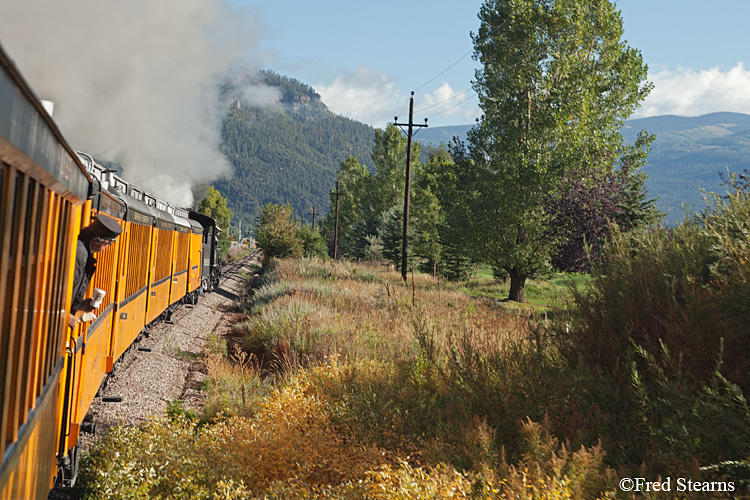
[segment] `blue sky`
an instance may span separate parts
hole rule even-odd
[[[299,2],[259,0],[231,0],[236,9],[260,22],[263,28],[257,45],[250,50],[250,58],[261,66],[298,79],[314,87],[333,111],[380,127],[397,115],[406,117],[409,92],[415,90],[415,119],[429,118],[433,126],[473,123],[479,112],[475,98],[460,103],[474,94],[470,87],[476,65],[469,53],[472,49],[469,31],[477,31],[480,0],[382,0],[378,2],[353,2],[349,0],[322,0],[318,2]],[[655,90],[635,116],[639,117],[666,114],[693,116],[716,111],[750,112],[750,70],[745,67],[750,37],[746,24],[750,16],[750,0],[716,0],[710,3],[685,0],[618,0],[617,4],[622,13],[626,39],[630,45],[641,50],[649,67],[649,79],[655,83]]]
[[[483,0],[385,0],[366,2],[347,0],[320,0],[313,2],[282,0],[137,0],[110,2],[97,0],[0,0],[0,42],[40,98],[56,101],[54,118],[70,143],[102,159],[122,163],[130,180],[176,204],[189,205],[192,184],[205,183],[231,169],[218,145],[226,106],[218,92],[219,84],[238,67],[244,71],[248,66],[271,69],[313,86],[332,111],[381,128],[398,114],[399,121],[407,119],[409,92],[415,91],[415,120],[429,119],[430,126],[471,124],[480,113],[471,86],[475,69],[469,32],[479,29],[478,12]],[[750,63],[747,59],[750,35],[745,25],[750,16],[750,0],[617,0],[624,17],[625,39],[644,54],[655,89],[634,117],[668,114],[692,116],[719,111],[750,112]],[[275,101],[268,88],[249,88],[245,96],[265,105]]]

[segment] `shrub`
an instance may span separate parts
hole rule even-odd
[[[747,391],[750,387],[750,360],[745,354],[750,347],[750,338],[746,333],[750,318],[750,309],[746,307],[750,292],[750,199],[741,193],[724,200],[717,196],[711,197],[709,206],[702,215],[687,220],[673,230],[661,229],[616,234],[605,250],[604,262],[594,272],[590,291],[576,294],[580,325],[574,332],[573,338],[586,360],[618,374],[626,386],[633,342],[659,358],[662,344],[680,361],[682,370],[706,381],[713,373],[722,341],[725,348],[723,369],[727,378]]]
[[[707,195],[708,206],[700,215],[691,217],[673,229],[659,228],[623,234],[615,230],[613,238],[605,247],[602,263],[594,268],[589,290],[574,293],[578,313],[569,337],[568,356],[599,372],[613,376],[624,400],[631,400],[637,411],[631,413],[632,443],[640,460],[646,457],[669,473],[693,463],[706,465],[725,460],[744,460],[750,453],[750,417],[743,394],[750,390],[750,338],[747,327],[750,322],[750,199],[746,193],[739,190],[725,197],[712,194]]]
[[[302,226],[298,229],[297,234],[302,243],[303,249],[302,253],[306,258],[315,257],[323,259],[327,258],[328,254],[327,245],[325,240],[317,228],[313,228],[309,226]]]
[[[289,204],[279,205],[270,203],[262,207],[260,215],[256,219],[255,230],[257,247],[263,252],[266,264],[272,257],[301,257],[303,252],[303,242],[298,233],[298,223],[291,218],[293,210]]]

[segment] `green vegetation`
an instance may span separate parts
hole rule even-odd
[[[647,162],[641,170],[649,177],[644,181],[650,197],[655,198],[659,209],[666,213],[664,222],[674,227],[684,217],[687,208],[692,207],[697,210],[703,205],[701,189],[718,192],[721,188],[718,174],[727,171],[737,173],[747,168],[750,155],[750,141],[747,136],[750,131],[750,114],[722,112],[693,117],[660,116],[627,120],[621,130],[625,143],[633,143],[637,138],[637,132],[647,130],[655,136],[650,149]],[[455,136],[464,141],[471,125],[456,127],[431,127],[420,132],[419,138],[423,145],[423,154],[442,142],[446,144]]]
[[[212,186],[209,186],[207,196],[199,203],[198,211],[215,219],[218,226],[221,230],[218,243],[220,252],[223,258],[226,258],[231,244],[230,242],[228,229],[232,216],[232,212],[227,205],[227,199],[222,196],[221,192],[216,189]]]
[[[269,262],[271,258],[298,257],[304,256],[325,258],[327,254],[326,243],[318,229],[300,225],[293,217],[293,208],[287,204],[283,205],[267,204],[262,208],[255,225],[256,245],[263,253],[265,264]]]
[[[624,147],[619,129],[652,88],[645,82],[647,69],[639,52],[622,41],[622,20],[615,6],[608,1],[576,0],[551,2],[536,0],[517,1],[487,0],[480,10],[481,27],[474,37],[475,57],[483,66],[474,83],[484,115],[469,133],[466,142],[451,147],[457,184],[448,196],[437,196],[450,215],[447,222],[461,228],[461,240],[474,260],[490,264],[497,274],[510,276],[509,300],[524,302],[525,279],[549,268],[558,249],[577,244],[583,254],[582,240],[594,245],[604,236],[599,232],[607,224],[601,214],[624,212],[641,213],[643,208],[642,178],[637,172],[649,142],[648,136],[641,136],[639,145]],[[630,226],[651,222],[645,213],[623,224]],[[621,187],[605,193],[604,188],[614,184],[620,176]],[[622,161],[621,175],[616,173],[617,162]],[[620,193],[635,193],[633,200]]]
[[[230,344],[215,338],[206,354],[208,401],[202,415],[193,415],[173,401],[167,417],[136,428],[116,428],[90,454],[80,488],[91,498],[331,498],[347,499],[448,498],[619,498],[618,481],[624,477],[688,477],[695,481],[731,482],[740,496],[750,483],[750,408],[744,395],[750,385],[746,353],[747,300],[750,296],[750,196],[740,188],[726,198],[712,196],[707,210],[673,230],[656,229],[615,234],[590,278],[562,274],[528,286],[529,302],[513,310],[496,307],[481,291],[497,292],[498,283],[485,276],[446,288],[431,276],[416,273],[413,284],[401,282],[399,273],[382,267],[316,259],[278,260],[258,284],[247,306],[248,318],[237,325]],[[715,492],[687,494],[691,498],[734,497]],[[648,494],[643,498],[674,498],[670,495]],[[470,298],[459,286],[482,297]]]
[[[264,205],[270,203],[291,205],[299,216],[309,219],[314,205],[318,214],[324,214],[329,207],[329,193],[334,185],[336,168],[342,160],[352,155],[366,160],[372,150],[374,132],[372,127],[332,113],[326,107],[312,88],[294,79],[281,76],[270,71],[262,71],[256,76],[225,85],[226,100],[232,105],[223,123],[222,136],[222,148],[233,169],[232,175],[214,182],[214,186],[225,195],[234,214],[233,225],[238,225],[241,219],[243,227],[250,227]],[[262,105],[244,100],[243,93],[259,86],[265,86],[278,90],[278,100]]]
[[[302,241],[298,234],[299,224],[291,218],[293,210],[289,204],[282,205],[268,204],[263,207],[255,223],[256,245],[263,253],[265,264],[273,257],[301,257],[303,249]]]
[[[205,408],[197,415],[172,402],[166,416],[135,428],[116,428],[91,452],[80,486],[87,498],[305,498],[366,499],[441,498],[560,499],[633,498],[621,489],[621,478],[690,478],[709,490],[642,493],[642,498],[708,498],[745,496],[750,484],[750,373],[748,325],[750,317],[750,173],[728,178],[729,195],[707,194],[705,210],[671,229],[658,226],[653,201],[646,198],[642,168],[652,136],[640,132],[628,146],[620,134],[623,122],[649,90],[640,53],[622,41],[622,23],[616,7],[608,0],[485,0],[474,53],[483,66],[475,86],[485,113],[466,141],[431,150],[425,163],[414,162],[410,279],[403,281],[393,264],[400,264],[405,138],[394,126],[375,132],[371,171],[352,153],[339,163],[339,253],[366,263],[328,259],[320,232],[299,226],[290,203],[259,206],[255,232],[267,264],[252,280],[244,313],[227,339],[213,339],[204,356],[207,372]],[[284,88],[280,99],[313,123],[322,107],[312,89],[269,73],[264,75]],[[334,224],[331,213],[320,226],[329,238]],[[590,275],[554,271],[590,269]]]

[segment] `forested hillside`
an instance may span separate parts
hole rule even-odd
[[[645,128],[655,136],[644,172],[648,173],[647,187],[651,196],[658,198],[659,208],[668,214],[667,222],[674,226],[683,216],[683,204],[686,208],[693,206],[696,211],[702,210],[705,204],[700,189],[711,191],[722,191],[720,173],[737,172],[750,168],[750,115],[735,113],[713,113],[696,117],[662,116],[629,120],[622,132],[624,139],[632,141],[637,131]]]
[[[215,181],[214,186],[227,198],[234,215],[232,224],[236,226],[241,218],[244,227],[250,227],[261,206],[269,202],[291,204],[296,214],[310,219],[313,206],[321,217],[327,212],[330,202],[329,196],[339,164],[352,154],[371,169],[374,128],[330,112],[313,88],[297,80],[263,70],[257,76],[226,86],[225,97],[231,107],[223,125],[223,149],[233,166],[234,176]],[[644,171],[649,177],[646,182],[649,196],[655,198],[660,209],[667,214],[666,221],[673,225],[682,218],[684,205],[699,208],[704,206],[700,189],[720,190],[719,172],[739,172],[750,167],[750,115],[735,113],[714,113],[697,117],[661,116],[627,121],[622,131],[625,142],[632,143],[637,132],[644,129],[655,135]],[[420,131],[416,139],[426,145],[446,144],[453,136],[464,137],[471,125],[450,127],[431,127]],[[244,103],[243,94],[246,88],[261,85],[278,90],[272,101],[261,105]],[[423,148],[424,162],[429,148]]]
[[[231,107],[223,125],[222,135],[224,152],[233,166],[234,176],[217,180],[214,185],[227,199],[233,214],[233,226],[243,221],[243,227],[250,228],[253,220],[265,203],[290,203],[297,214],[301,214],[308,220],[314,206],[318,214],[325,214],[329,205],[329,192],[335,181],[336,172],[342,160],[354,155],[368,164],[373,145],[374,128],[330,112],[312,88],[296,80],[268,71],[264,71],[252,79],[248,78],[241,84],[227,84],[224,94]],[[246,104],[243,98],[245,88],[260,85],[278,89],[278,96],[261,106]]]

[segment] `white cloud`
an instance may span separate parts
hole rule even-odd
[[[637,118],[668,114],[684,116],[696,116],[709,113],[723,111],[750,113],[750,72],[744,68],[742,63],[739,63],[728,71],[722,71],[717,68],[699,71],[688,68],[681,68],[675,71],[663,70],[649,75],[649,79],[654,83],[654,88],[649,96],[632,117]]]
[[[446,117],[459,117],[462,122],[468,123],[472,122],[481,114],[475,98],[475,92],[471,89],[456,91],[445,81],[442,85],[430,94],[423,94],[421,101],[416,107],[418,112],[422,112],[425,116],[444,119]]]
[[[319,84],[316,88],[326,106],[334,112],[377,127],[383,127],[396,116],[407,98],[388,76],[374,69],[361,65],[353,71],[347,72],[339,76],[329,85]]]

